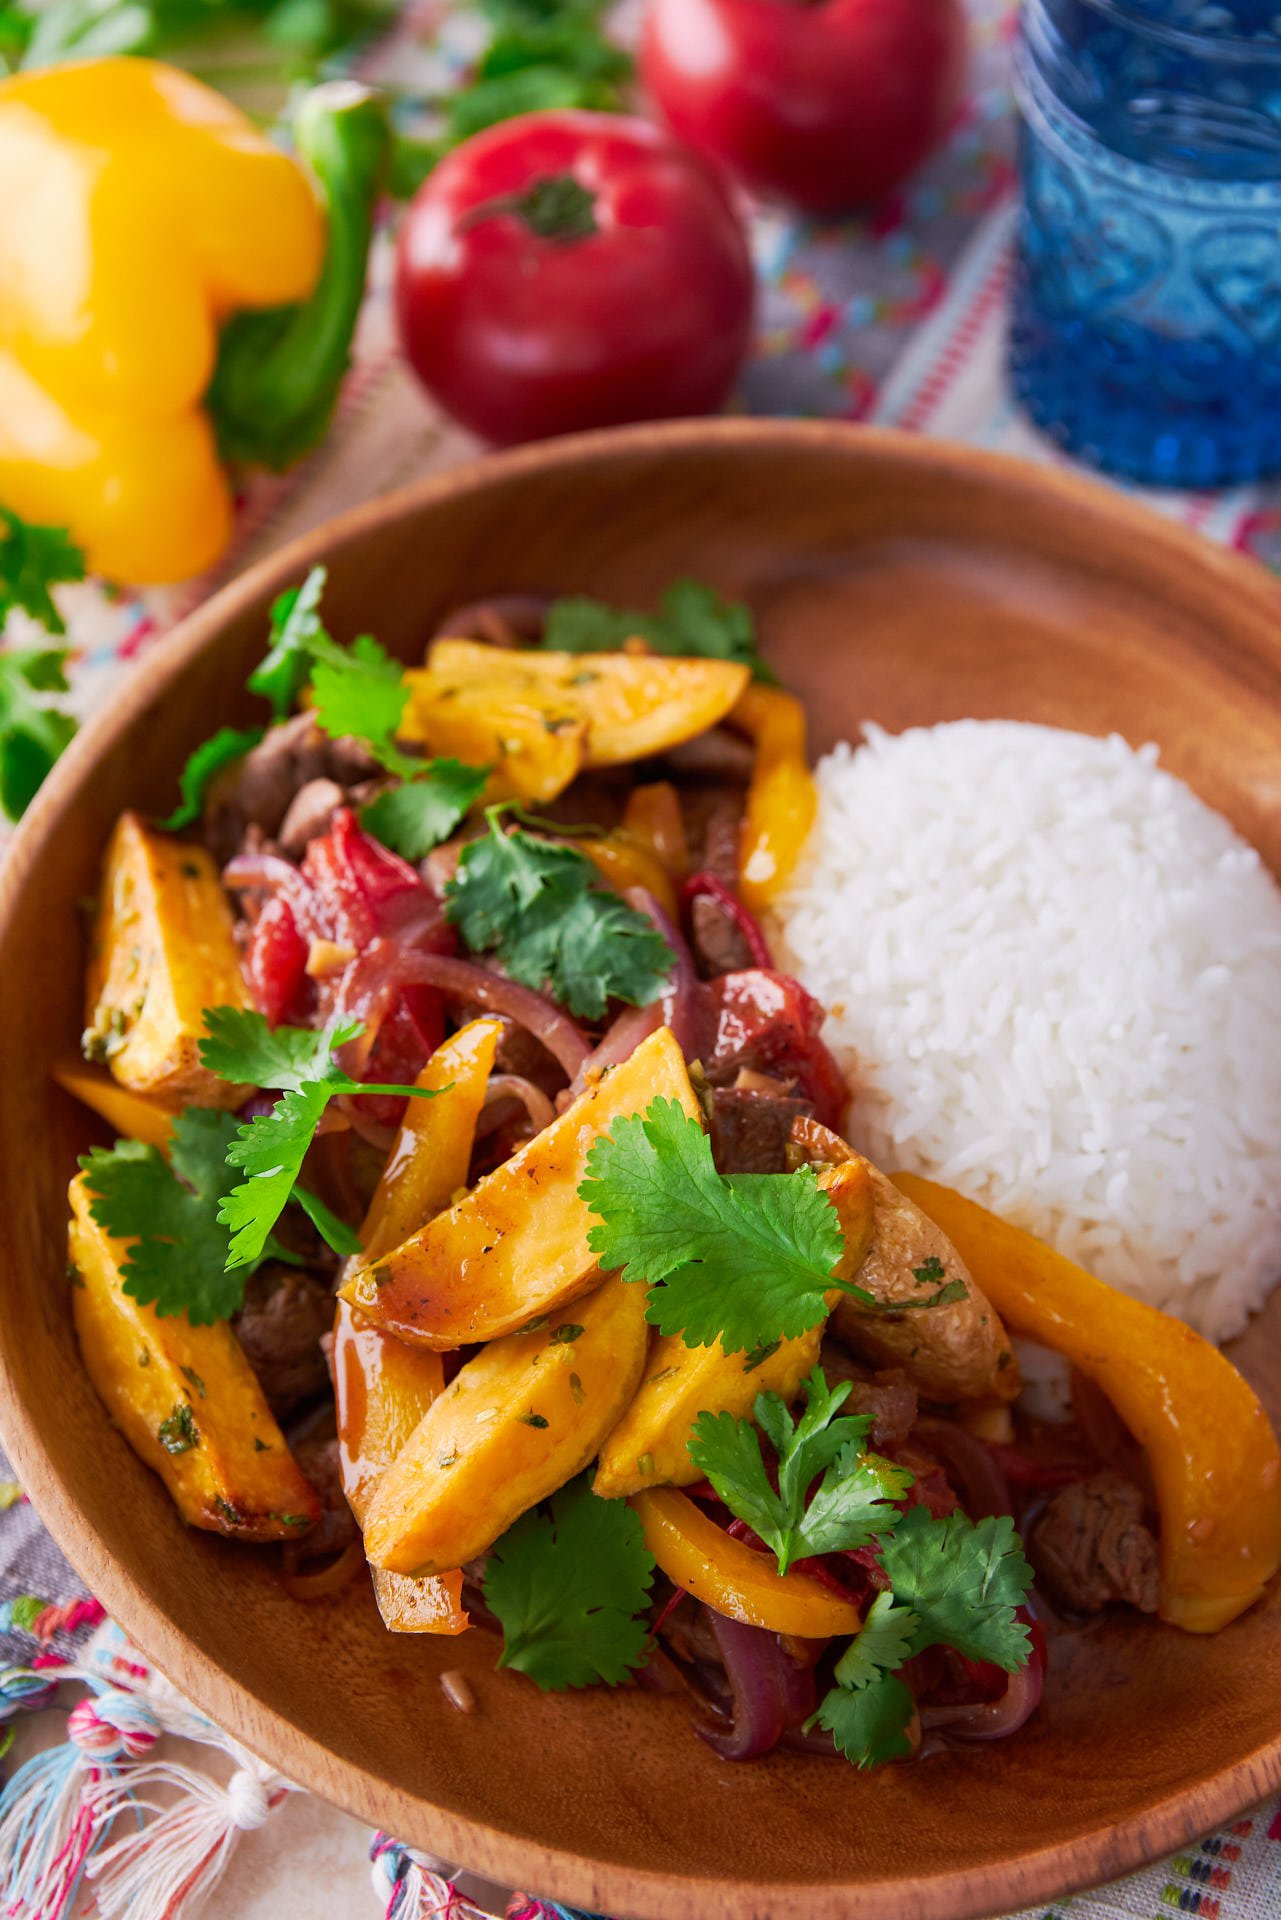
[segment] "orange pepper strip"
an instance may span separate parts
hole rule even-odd
[[[482,1017],[464,1026],[431,1055],[415,1084],[435,1090],[436,1099],[409,1101],[401,1131],[370,1205],[362,1232],[367,1258],[378,1259],[447,1205],[466,1182],[476,1126],[504,1022]],[[444,1386],[443,1364],[438,1351],[405,1345],[341,1300],[337,1301],[332,1358],[341,1477],[349,1504],[361,1524],[380,1477],[397,1457]],[[461,1604],[462,1573],[454,1570],[419,1579],[372,1569],[374,1589],[382,1617],[391,1631],[459,1634],[470,1624]]]
[[[621,894],[631,887],[642,887],[651,893],[670,916],[675,916],[677,909],[675,892],[667,870],[652,850],[622,832],[614,832],[599,837],[575,839],[571,844],[591,861],[606,882]]]
[[[159,1096],[123,1087],[106,1071],[92,1067],[78,1060],[64,1060],[53,1067],[52,1076],[56,1083],[107,1122],[120,1136],[156,1146],[163,1152],[168,1152],[172,1125],[181,1108]]]
[[[729,718],[754,740],[758,752],[748,793],[740,854],[740,894],[750,910],[758,911],[778,893],[796,865],[812,827],[817,809],[817,790],[806,757],[806,716],[801,701],[777,688],[752,683],[738,701]]]
[[[687,1496],[672,1488],[656,1488],[634,1494],[629,1502],[641,1521],[645,1542],[663,1572],[676,1584],[715,1611],[746,1624],[799,1637],[817,1639],[856,1633],[862,1625],[861,1611],[855,1602],[842,1600],[811,1577],[795,1570],[779,1576],[772,1557],[728,1535]]]
[[[624,810],[622,824],[626,832],[649,848],[661,862],[673,880],[682,880],[689,872],[689,852],[682,808],[675,788],[670,782],[662,781],[638,786],[632,790]]]
[[[1281,1563],[1281,1453],[1266,1413],[1248,1384],[1220,1352],[1182,1322],[1113,1289],[1034,1238],[945,1187],[902,1173],[894,1181],[947,1235],[1007,1326],[1064,1354],[1105,1392],[1149,1456],[1161,1519],[1161,1618],[1192,1632],[1216,1632],[1253,1604]]]

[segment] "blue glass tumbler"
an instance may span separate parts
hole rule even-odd
[[[1138,481],[1200,488],[1246,481],[1281,470],[1281,0],[1026,0],[1017,60],[1023,194],[1016,254],[1009,355],[1013,391],[1033,420],[1064,448],[1094,465]]]

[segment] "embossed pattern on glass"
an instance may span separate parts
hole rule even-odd
[[[1039,425],[1072,452],[1104,468],[1148,482],[1207,487],[1281,470],[1281,0],[1221,0],[1027,0],[1018,59],[1023,199],[1016,260],[1009,366],[1016,395]]]

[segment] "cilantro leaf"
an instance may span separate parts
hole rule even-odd
[[[831,1389],[817,1367],[805,1384],[807,1406],[799,1422],[794,1422],[778,1394],[762,1392],[755,1401],[755,1417],[771,1441],[777,1456],[777,1491],[768,1478],[756,1427],[727,1413],[700,1413],[687,1449],[726,1505],[774,1550],[782,1574],[795,1559],[865,1546],[899,1517],[891,1503],[904,1497],[913,1475],[866,1450],[867,1417],[837,1415],[851,1388],[847,1381]]]
[[[225,1261],[229,1270],[254,1264],[262,1255],[269,1235],[294,1190],[320,1120],[331,1095],[343,1089],[323,1080],[287,1090],[269,1114],[258,1116],[240,1127],[227,1152],[228,1165],[242,1170],[247,1177],[223,1196],[217,1217],[232,1233]]]
[[[913,1693],[903,1681],[888,1673],[878,1673],[866,1684],[858,1688],[832,1687],[806,1726],[819,1725],[832,1734],[836,1746],[853,1764],[865,1770],[894,1759],[908,1757],[914,1749],[909,1731],[916,1709]]]
[[[747,604],[725,600],[712,587],[689,577],[674,582],[662,596],[659,614],[649,614],[585,597],[570,597],[553,602],[544,627],[541,643],[550,649],[575,653],[618,650],[631,638],[643,639],[652,651],[671,656],[721,659],[750,666],[755,678],[771,682],[776,679],[759,654],[754,617]]]
[[[918,1616],[905,1606],[898,1605],[892,1592],[881,1592],[876,1597],[864,1620],[861,1630],[850,1642],[834,1669],[837,1683],[849,1689],[870,1685],[880,1673],[898,1670],[912,1654],[914,1639],[919,1627]]]
[[[465,846],[454,878],[446,888],[447,914],[472,952],[494,949],[511,978],[548,993],[575,1014],[592,1020],[602,1017],[610,997],[638,1005],[648,1004],[665,986],[674,960],[668,945],[650,921],[615,895],[596,886],[596,869],[583,853],[521,831],[503,832],[495,809],[489,812],[489,833]]]
[[[324,1031],[280,1025],[273,1029],[260,1012],[228,1006],[204,1009],[205,1034],[200,1043],[200,1063],[223,1079],[264,1088],[297,1090],[307,1082],[333,1078],[333,1054],[336,1048],[357,1037],[362,1030],[358,1021]],[[358,1084],[342,1076],[349,1087]]]
[[[426,762],[414,778],[381,794],[362,809],[361,824],[382,843],[412,862],[422,859],[453,832],[483,792],[490,770],[445,758]]]
[[[22,609],[50,634],[60,636],[67,631],[64,620],[52,598],[50,588],[56,583],[81,581],[85,576],[85,556],[65,529],[55,526],[31,523],[6,508],[0,507],[0,630],[12,609]]]
[[[295,1181],[292,1197],[315,1226],[329,1246],[342,1257],[350,1257],[363,1252],[363,1244],[357,1234],[343,1221],[313,1192]]]
[[[133,1242],[122,1270],[124,1291],[163,1316],[185,1313],[192,1325],[207,1325],[231,1316],[242,1304],[245,1274],[228,1274],[228,1236],[217,1211],[229,1184],[227,1155],[237,1129],[235,1116],[211,1109],[187,1109],[173,1124],[170,1162],[153,1146],[122,1139],[111,1150],[96,1148],[81,1157],[93,1217],[110,1235]]]
[[[325,632],[317,610],[327,577],[325,567],[314,567],[300,586],[288,589],[278,596],[270,609],[270,643],[267,655],[247,680],[248,689],[270,700],[275,721],[283,720],[291,711],[311,669],[311,645]]]
[[[263,739],[263,728],[243,730],[222,727],[198,746],[188,758],[179,777],[181,800],[179,806],[159,824],[165,832],[177,832],[201,818],[206,791],[214,776],[223,768],[239,760]]]
[[[617,1686],[646,1659],[649,1630],[645,1615],[655,1562],[644,1544],[640,1521],[625,1502],[597,1498],[584,1475],[551,1497],[549,1514],[535,1509],[518,1520],[491,1549],[484,1579],[485,1600],[504,1627],[504,1649],[498,1664],[523,1671],[543,1689],[575,1688],[602,1682]]]
[[[1012,1672],[1026,1664],[1029,1653],[1029,1629],[1015,1614],[1031,1587],[1033,1577],[1010,1515],[989,1516],[975,1522],[959,1510],[938,1519],[918,1505],[901,1516],[895,1529],[882,1540],[882,1562],[896,1599],[915,1613],[919,1623],[911,1643],[914,1654],[933,1644],[950,1645],[970,1660],[990,1662]]]
[[[402,778],[414,777],[423,767],[422,757],[405,753],[396,746],[395,739],[411,692],[400,667],[370,635],[359,636],[348,649],[333,647],[316,660],[310,676],[316,722],[331,738],[359,737],[386,770]]]
[[[11,820],[20,818],[43,781],[76,732],[76,721],[67,713],[37,696],[69,690],[65,674],[66,650],[34,648],[0,650],[0,807]]]
[[[684,1113],[677,1102],[659,1098],[641,1115],[623,1116],[591,1150],[579,1194],[601,1223],[590,1230],[589,1243],[602,1267],[649,1286],[648,1318],[665,1333],[680,1331],[689,1347],[721,1342],[727,1352],[750,1352],[776,1339],[791,1338],[819,1324],[828,1311],[825,1297],[844,1246],[837,1213],[807,1166],[791,1174],[720,1175],[715,1169],[710,1142],[699,1122]],[[871,1296],[847,1283],[844,1290],[873,1305]]]

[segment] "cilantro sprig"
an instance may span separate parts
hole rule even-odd
[[[64,527],[28,522],[10,510],[0,506],[0,629],[13,609],[21,609],[50,634],[58,637],[66,633],[65,621],[49,590],[56,584],[76,582],[85,578],[85,556]]]
[[[552,1496],[546,1511],[532,1510],[519,1519],[491,1549],[484,1579],[485,1600],[504,1628],[504,1648],[498,1664],[523,1671],[543,1689],[577,1688],[601,1682],[617,1686],[646,1659],[649,1629],[645,1615],[655,1564],[643,1540],[641,1523],[626,1502],[600,1499],[591,1492],[588,1477],[583,1475]]]
[[[494,951],[509,975],[525,985],[545,991],[579,1017],[600,1019],[610,997],[641,1006],[656,998],[666,983],[674,961],[670,948],[649,920],[612,893],[597,886],[598,872],[582,852],[517,829],[505,831],[500,806],[487,811],[488,833],[465,846],[455,876],[446,887],[447,916],[472,952]]]
[[[413,779],[385,790],[361,810],[362,825],[380,841],[410,861],[418,861],[451,835],[482,795],[490,770],[447,758],[420,764],[421,769]]]
[[[32,646],[0,650],[0,808],[11,819],[19,819],[76,731],[76,721],[51,697],[68,692],[66,648]],[[85,557],[63,528],[27,522],[11,511],[0,506],[0,634],[12,612],[20,611],[56,638],[66,633],[65,621],[51,594],[52,586],[84,578]]]
[[[201,1064],[225,1080],[282,1091],[271,1112],[239,1125],[226,1151],[226,1162],[246,1176],[222,1195],[217,1219],[233,1231],[225,1262],[229,1271],[254,1264],[262,1255],[277,1219],[291,1198],[298,1201],[331,1247],[343,1257],[361,1251],[358,1237],[299,1182],[305,1159],[329,1101],[337,1095],[378,1093],[398,1096],[434,1097],[434,1090],[357,1081],[336,1062],[334,1051],[363,1032],[359,1021],[320,1031],[282,1026],[273,1029],[258,1012],[225,1006],[205,1010],[206,1037],[200,1043]]]
[[[263,739],[263,728],[240,730],[223,726],[197,747],[188,758],[179,776],[180,804],[160,823],[163,831],[177,832],[196,822],[202,815],[207,791],[215,776],[224,768],[241,759]]]
[[[725,1503],[775,1552],[781,1574],[798,1558],[866,1546],[899,1516],[892,1503],[905,1497],[913,1475],[867,1450],[868,1417],[838,1414],[851,1389],[849,1381],[830,1387],[817,1368],[805,1384],[807,1404],[799,1422],[794,1422],[780,1396],[769,1391],[756,1396],[755,1419],[773,1446],[777,1461],[777,1487],[767,1473],[757,1426],[728,1412],[700,1414],[688,1444],[689,1454]]]
[[[576,653],[618,650],[631,638],[642,638],[654,652],[677,657],[702,657],[746,664],[758,680],[773,682],[776,677],[760,656],[754,616],[746,603],[727,601],[708,585],[689,577],[675,581],[662,595],[658,614],[613,605],[588,597],[563,598],[551,605],[542,636],[542,644],[550,649]]]

